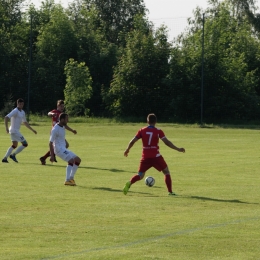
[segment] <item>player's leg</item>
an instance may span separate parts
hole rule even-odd
[[[8,160],[7,159],[11,154],[14,149],[16,149],[17,145],[18,145],[18,141],[16,141],[12,140],[12,144],[8,149],[3,159],[2,158],[2,162],[8,163]],[[12,137],[11,135],[11,139],[13,139]]]
[[[167,187],[169,195],[176,195],[172,190],[172,182],[170,173],[168,167],[167,167],[162,171],[164,174],[166,187]]]
[[[18,163],[17,158],[16,160],[16,155],[23,151],[28,145],[27,141],[25,139],[22,135],[19,136],[21,144],[18,148],[17,148],[15,152],[10,155],[10,158],[14,161]]]
[[[168,192],[169,195],[176,195],[172,190],[172,182],[170,172],[168,167],[163,157],[161,156],[156,158],[154,166],[158,171],[162,171],[164,175],[165,182]]]
[[[130,181],[126,182],[126,183],[123,189],[123,193],[126,195],[127,194],[129,189],[130,189],[131,185],[138,181],[139,181],[144,178],[145,174],[148,169],[152,167],[151,163],[149,159],[141,159],[139,167],[138,173],[131,178]]]
[[[81,162],[81,159],[77,156],[73,158],[75,159],[74,160],[72,169],[70,175],[70,181],[74,183],[75,184],[76,184],[74,178],[74,177],[79,166]]]
[[[172,181],[170,173],[168,167],[166,167],[163,171],[165,178],[165,183],[167,187],[168,191],[168,195],[176,195],[176,193],[172,191]]]
[[[45,155],[39,158],[39,160],[40,160],[42,165],[45,165],[46,164],[46,160],[49,156],[50,158],[50,151],[48,151]]]
[[[72,173],[73,167],[76,167],[73,169],[77,170],[78,167],[81,161],[81,159],[76,155],[72,152],[66,149],[59,152],[57,152],[56,155],[60,157],[60,158],[68,163],[66,168],[66,172],[65,185],[73,186],[77,185],[75,183],[75,181],[71,181],[72,179],[71,175]],[[78,165],[74,166],[74,161],[76,161]],[[76,171],[74,173],[75,174]]]

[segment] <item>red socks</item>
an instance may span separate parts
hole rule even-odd
[[[172,184],[171,175],[170,174],[166,174],[165,177],[165,183],[167,187],[169,193],[172,193]]]
[[[130,179],[131,184],[132,184],[140,180],[140,176],[138,175],[134,175],[136,176],[133,176],[131,180]]]

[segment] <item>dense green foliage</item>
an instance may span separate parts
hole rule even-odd
[[[64,92],[65,97],[66,109],[69,114],[78,115],[82,114],[87,115],[88,113],[86,106],[87,101],[89,100],[92,94],[92,80],[89,73],[88,69],[83,62],[79,64],[71,58],[70,60],[66,62],[65,68],[65,72],[67,80]]]
[[[255,13],[255,4],[253,0],[210,0],[208,9],[203,10],[198,7],[194,12],[194,17],[190,18],[188,28],[171,43],[167,37],[167,29],[163,26],[156,29],[146,16],[147,11],[142,0],[74,0],[66,9],[52,0],[44,0],[38,10],[33,5],[26,11],[24,0],[0,0],[0,53],[1,57],[0,70],[0,99],[4,101],[0,105],[2,115],[6,109],[6,104],[10,104],[10,96],[14,100],[21,97],[30,102],[30,111],[36,113],[46,113],[58,100],[65,97],[70,113],[76,115],[101,116],[109,117],[116,116],[141,117],[150,112],[156,113],[160,119],[199,122],[203,106],[203,118],[205,122],[218,122],[230,120],[253,120],[260,117],[260,45],[259,41],[260,23],[260,16]],[[86,82],[73,80],[68,73],[68,64],[71,59],[77,64],[86,68]],[[30,48],[32,52],[32,60],[29,66]],[[29,77],[29,67],[32,72]],[[68,93],[68,85],[71,89]]]

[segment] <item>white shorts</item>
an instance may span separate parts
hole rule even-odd
[[[26,142],[26,140],[19,131],[18,133],[13,133],[9,134],[11,135],[11,141],[24,142]]]
[[[65,149],[57,152],[54,151],[56,155],[62,159],[63,160],[67,162],[70,160],[75,158],[76,157],[78,156],[71,151],[66,149]]]

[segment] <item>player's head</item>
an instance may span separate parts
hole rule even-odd
[[[22,98],[18,98],[20,99],[17,99],[17,104],[20,103],[24,103],[24,100]]]
[[[152,113],[153,114],[149,114],[147,117],[147,121],[149,125],[155,125],[157,123],[157,119],[156,115]]]
[[[18,98],[20,99],[17,99],[17,107],[21,109],[23,108],[24,104],[24,100],[22,98]]]
[[[67,124],[68,120],[68,114],[64,113],[61,113],[59,116],[59,120],[60,124],[65,125]]]
[[[57,103],[57,110],[62,111],[60,112],[64,111],[64,109],[65,105],[63,100],[58,100]]]

